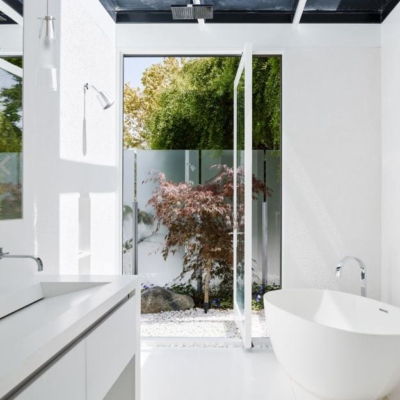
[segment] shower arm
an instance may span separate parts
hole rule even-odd
[[[98,89],[93,85],[88,83],[87,82],[84,86],[85,91],[90,90],[88,89],[92,88],[98,93],[100,93]]]

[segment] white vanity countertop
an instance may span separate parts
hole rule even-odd
[[[32,284],[43,283],[44,293],[52,288],[52,283],[60,287],[64,286],[70,288],[63,294],[55,296],[50,293],[42,300],[0,320],[0,398],[2,398],[12,390],[31,376],[45,364],[80,336],[125,298],[134,290],[140,291],[139,277],[133,276],[75,276],[59,275],[55,276],[38,274],[32,279]],[[80,290],[69,289],[75,284],[80,285]]]

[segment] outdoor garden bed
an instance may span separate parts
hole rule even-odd
[[[149,337],[170,338],[227,338],[229,339],[241,337],[235,322],[235,318],[233,310],[225,309],[210,309],[206,315],[201,307],[183,311],[176,311],[148,314],[142,314],[141,321],[141,334],[143,338]],[[268,332],[265,320],[264,310],[254,310],[252,313],[252,336],[257,338],[260,337],[268,337]]]

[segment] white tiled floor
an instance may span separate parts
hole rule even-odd
[[[261,400],[320,400],[306,392],[289,379],[280,367],[271,348],[256,348],[248,351],[240,348],[166,348],[151,348],[142,351],[142,378],[141,382],[142,390],[142,400],[248,400],[252,399]],[[389,400],[400,400],[400,385],[388,399]]]

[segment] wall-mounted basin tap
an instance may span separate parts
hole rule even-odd
[[[336,268],[336,277],[340,278],[341,274],[341,270],[342,268],[348,261],[353,260],[357,261],[360,267],[361,273],[361,296],[366,297],[366,268],[365,264],[360,258],[353,256],[347,256],[340,260]]]
[[[24,259],[28,258],[33,260],[36,262],[38,269],[39,273],[41,271],[43,271],[43,263],[41,259],[40,258],[28,255],[10,255],[9,253],[5,253],[3,252],[3,248],[0,248],[0,260],[4,258],[11,258]]]

